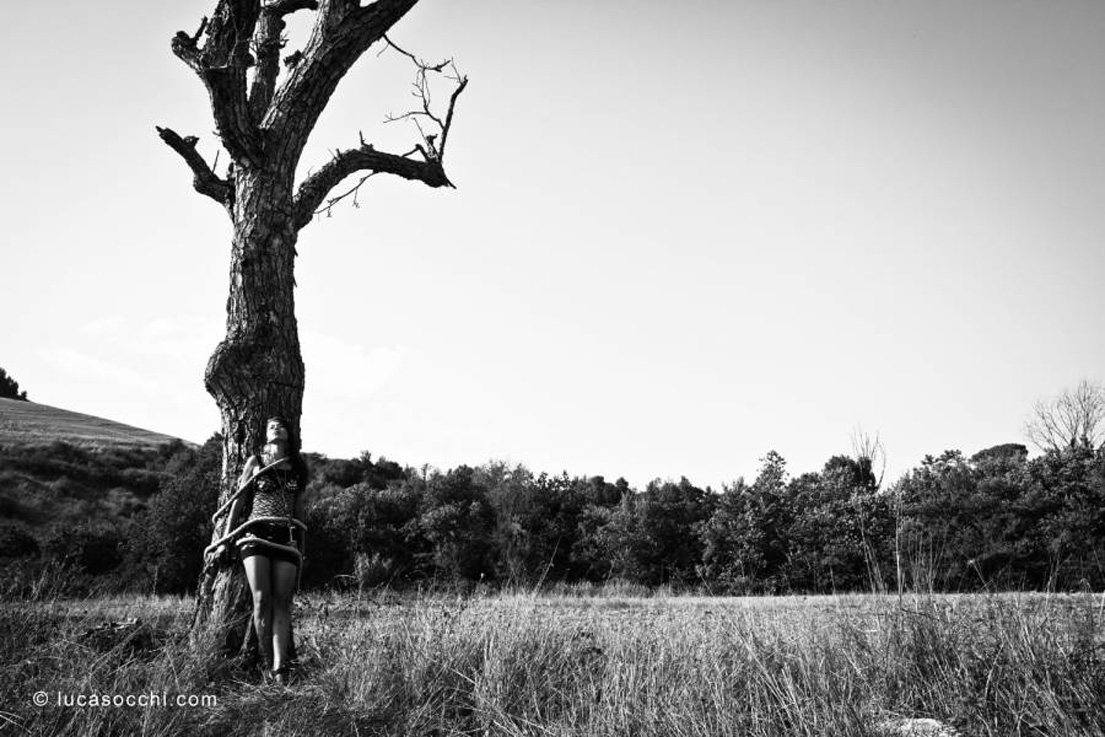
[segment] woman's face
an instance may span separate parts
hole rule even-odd
[[[266,431],[266,438],[268,442],[279,441],[287,441],[288,437],[288,430],[280,420],[275,418],[268,420]]]

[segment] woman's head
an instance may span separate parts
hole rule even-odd
[[[276,415],[267,419],[265,427],[265,432],[266,442],[270,443],[277,442],[282,442],[286,444],[290,444],[290,431],[288,423],[282,416]]]
[[[296,470],[300,477],[301,484],[305,486],[307,479],[307,467],[300,454],[300,439],[294,431],[290,423],[282,415],[274,415],[267,419],[265,425],[265,435],[267,443],[282,443]]]

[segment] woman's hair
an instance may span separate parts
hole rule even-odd
[[[266,420],[265,425],[274,420],[280,423],[285,429],[287,433],[287,449],[289,459],[298,478],[300,489],[305,490],[308,479],[308,470],[300,452],[300,439],[298,434],[283,415],[272,415]]]

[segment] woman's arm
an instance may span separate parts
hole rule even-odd
[[[228,512],[226,525],[223,529],[223,534],[227,534],[236,527],[238,514],[240,507],[240,498],[233,502]]]
[[[225,525],[223,528],[223,534],[228,533],[236,527],[239,512],[243,507],[242,503],[244,494],[234,499],[228,511]],[[259,459],[255,456],[250,456],[247,460],[239,479],[235,493],[242,488],[243,485],[254,476],[259,467]]]
[[[236,492],[242,488],[256,473],[260,466],[260,459],[255,455],[248,457],[238,482]],[[228,523],[226,529],[226,533],[233,529],[237,520],[237,513],[241,506],[242,499],[245,495],[243,494],[234,500],[228,513]]]
[[[294,514],[294,518],[300,521],[304,521],[304,498],[306,490],[301,488],[295,495]]]
[[[239,489],[250,479],[251,479],[258,469],[260,464],[259,458],[255,455],[251,455],[246,462],[238,482],[237,488]]]

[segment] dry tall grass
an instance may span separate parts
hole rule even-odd
[[[503,594],[463,598],[401,597],[383,593],[365,599],[301,597],[296,617],[303,668],[291,687],[265,685],[207,655],[190,652],[181,637],[192,602],[186,600],[143,598],[8,603],[0,610],[2,721],[12,733],[51,735],[181,734],[292,735],[876,735],[889,718],[933,717],[967,735],[1041,735],[1089,737],[1105,734],[1102,599],[1084,596],[909,597],[900,608],[896,598],[866,596],[733,599],[603,596]],[[208,694],[218,697],[215,707],[57,707],[57,694]],[[112,640],[97,625],[136,616],[144,622]],[[41,689],[52,701],[40,708],[29,701]]]

